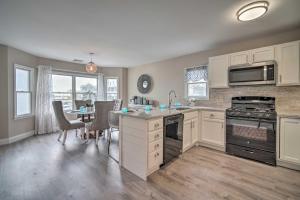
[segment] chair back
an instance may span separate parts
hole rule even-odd
[[[79,110],[81,106],[87,107],[85,106],[90,105],[92,104],[92,100],[75,100],[75,106],[77,110]]]
[[[112,111],[114,107],[114,101],[96,101],[94,102],[95,108],[95,118],[92,122],[91,126],[91,130],[98,130],[102,131],[109,128],[108,117],[109,110],[110,111]]]
[[[52,102],[53,108],[55,115],[58,125],[61,130],[67,130],[69,128],[70,124],[70,123],[66,118],[63,111],[62,101],[54,101]]]
[[[119,114],[114,111],[110,111],[108,117],[109,124],[110,128],[119,128]]]
[[[115,103],[114,106],[113,110],[116,111],[120,111],[122,108],[123,100],[121,99],[117,99],[113,102]]]

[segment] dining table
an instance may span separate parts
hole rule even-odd
[[[95,111],[94,110],[90,111],[73,110],[72,110],[67,113],[79,115],[81,117],[81,121],[84,122],[90,122],[91,120],[91,116],[95,114]],[[85,118],[87,115],[88,121],[85,121]]]

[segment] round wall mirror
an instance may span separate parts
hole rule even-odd
[[[148,93],[151,89],[152,84],[152,80],[150,76],[146,74],[141,75],[138,79],[137,84],[138,91],[143,94]]]

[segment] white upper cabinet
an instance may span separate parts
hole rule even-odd
[[[229,60],[229,56],[227,55],[220,55],[222,56],[210,57],[209,60],[208,72],[209,80],[209,84],[210,88],[227,88],[228,86],[228,72]]]
[[[275,59],[278,65],[278,84],[276,84],[280,86],[283,85],[299,85],[300,83],[300,65],[299,61],[300,57],[300,50],[299,52],[300,45],[299,41],[295,41],[297,42],[293,42],[277,45],[275,48]]]
[[[251,57],[251,51],[241,51],[243,52],[239,52],[231,54],[230,54],[229,58],[230,56],[229,64],[230,66],[243,65],[248,64],[252,62]]]
[[[252,50],[251,52],[252,58],[252,62],[254,63],[273,60],[275,59],[275,50],[274,46],[268,46],[270,47],[265,47]]]

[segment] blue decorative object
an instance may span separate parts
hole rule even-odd
[[[160,104],[159,107],[161,109],[166,109],[167,108],[166,104]]]
[[[146,110],[144,111],[151,111],[152,107],[151,105],[146,105],[144,109]]]
[[[80,109],[80,113],[82,113],[86,112],[86,108],[83,106],[81,106]]]
[[[129,112],[128,111],[128,109],[129,108],[126,107],[122,108],[122,112],[125,113]]]
[[[176,108],[181,107],[183,105],[179,102],[176,102],[175,105]]]

